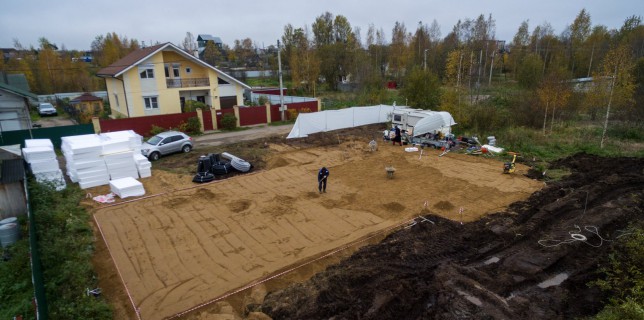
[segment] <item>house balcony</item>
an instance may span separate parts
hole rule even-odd
[[[166,79],[167,88],[180,88],[201,87],[209,87],[210,83],[209,78],[183,78],[179,79]]]

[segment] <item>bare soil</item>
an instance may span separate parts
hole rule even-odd
[[[614,240],[621,236],[628,223],[641,221],[644,204],[644,163],[641,159],[625,158],[602,158],[582,153],[553,163],[552,168],[566,167],[573,173],[563,181],[553,182],[524,201],[515,202],[506,209],[478,220],[463,224],[435,215],[425,216],[434,223],[424,222],[392,234],[380,243],[362,248],[349,258],[316,275],[309,281],[270,293],[257,309],[274,319],[564,319],[570,319],[593,315],[602,308],[606,298],[597,288],[587,286],[588,282],[598,278],[597,265],[606,260]]]
[[[454,153],[439,157],[440,151],[405,152],[403,147],[380,143],[378,152],[369,152],[367,143],[383,130],[378,126],[366,126],[338,133],[320,133],[304,139],[288,140],[273,136],[227,145],[196,146],[199,153],[173,155],[153,164],[153,177],[142,180],[147,197],[120,199],[110,207],[87,200],[83,203],[95,212],[97,250],[94,261],[105,298],[114,306],[115,319],[159,319],[174,317],[188,319],[273,319],[526,318],[564,318],[592,313],[599,308],[602,295],[584,285],[620,230],[639,213],[641,217],[643,183],[641,162],[636,159],[603,159],[582,154],[554,164],[574,172],[567,180],[546,184],[527,165],[519,164],[516,174],[502,175],[500,160]],[[233,175],[202,186],[191,182],[198,154],[227,151],[250,161],[255,166],[250,174]],[[331,172],[327,194],[317,193],[316,173],[320,166],[327,166]],[[569,277],[560,284],[542,289],[537,284],[564,273]],[[586,236],[588,240],[552,245],[570,239],[570,231]],[[106,186],[87,190],[95,195],[110,192]],[[386,176],[385,166],[397,168],[392,180]],[[597,227],[597,234],[588,231],[587,226]]]

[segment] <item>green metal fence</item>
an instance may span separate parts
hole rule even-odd
[[[48,320],[48,310],[45,292],[43,275],[42,271],[40,255],[37,238],[36,229],[35,218],[30,206],[30,195],[27,186],[26,176],[23,182],[24,188],[27,199],[27,206],[29,231],[30,256],[32,271],[32,280],[34,289],[36,308],[36,319],[41,320]]]
[[[50,139],[52,142],[55,148],[59,149],[61,145],[61,137],[88,134],[94,134],[94,129],[92,124],[82,124],[80,125],[75,125],[41,128],[36,128],[29,130],[21,130],[0,132],[0,146],[7,145],[19,144],[24,148],[24,141],[28,139]]]

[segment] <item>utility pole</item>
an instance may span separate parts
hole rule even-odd
[[[279,81],[280,101],[281,121],[285,121],[284,99],[282,86],[283,86],[282,78],[281,57],[281,49],[280,42],[281,41],[277,40],[278,58],[278,69]]]

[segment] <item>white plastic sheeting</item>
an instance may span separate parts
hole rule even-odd
[[[449,130],[451,126],[456,124],[453,118],[449,112],[441,111],[437,111],[419,120],[414,127],[413,134],[415,136],[419,136],[431,132],[438,131],[445,132],[445,130]]]
[[[376,106],[354,107],[338,110],[329,110],[312,113],[303,113],[299,114],[293,127],[286,139],[307,137],[310,134],[360,126],[377,123],[383,123],[390,120],[390,115],[393,111],[395,107],[386,105],[378,105]]]

